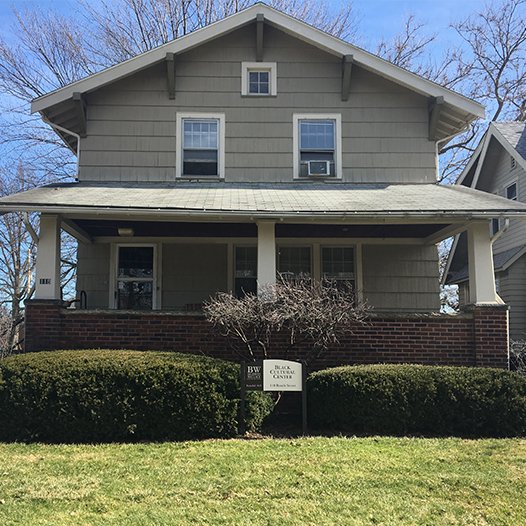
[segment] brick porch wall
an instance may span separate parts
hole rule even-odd
[[[366,325],[360,326],[338,346],[328,351],[312,365],[317,368],[348,364],[379,363],[407,363],[508,368],[508,306],[477,306],[455,316],[432,314],[374,314]],[[226,339],[214,333],[202,315],[167,312],[138,313],[134,312],[67,310],[57,301],[33,300],[26,303],[25,352],[48,350],[102,348],[148,350],[166,350],[201,354],[238,361],[240,356],[232,350]],[[301,347],[287,357],[293,359],[302,357]]]

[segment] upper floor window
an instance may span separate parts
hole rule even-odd
[[[515,182],[505,187],[505,193],[507,198],[513,200],[517,200],[518,198],[517,182]]]
[[[341,162],[341,115],[312,115],[294,115],[294,177],[336,177],[341,178],[342,169]]]
[[[242,62],[242,95],[257,96],[275,96],[277,93],[277,70],[276,63],[250,62]]]
[[[177,176],[200,177],[223,177],[224,171],[224,114],[177,114],[177,149],[176,153],[177,161]]]

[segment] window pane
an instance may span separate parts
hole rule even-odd
[[[258,84],[257,83],[259,79],[258,76],[259,78],[258,72],[252,71],[253,72],[249,72],[249,82]]]
[[[269,81],[269,73],[265,71],[259,73],[259,81],[262,83],[268,83]]]
[[[252,83],[251,81],[249,89],[250,94],[251,93],[258,93],[258,87],[259,87],[257,82]]]
[[[338,280],[354,280],[354,247],[322,247],[322,275],[323,279]]]
[[[242,297],[248,294],[256,294],[257,290],[257,247],[236,247],[235,254],[235,293],[236,297]]]
[[[218,144],[218,125],[217,120],[209,120],[185,119],[183,122],[183,148],[199,149],[206,148],[210,149],[211,148],[216,149]]]
[[[302,120],[300,123],[300,149],[323,150],[334,150],[335,140],[335,122],[332,120]]]
[[[140,277],[142,278],[153,277],[153,247],[119,247],[118,277]]]
[[[124,282],[119,280],[117,291],[117,305],[118,309],[143,310],[151,310],[153,306],[153,281],[139,281],[141,282],[130,281]]]
[[[311,276],[311,251],[310,247],[280,247],[278,253],[278,272],[285,277],[290,277]]]
[[[254,94],[269,94],[269,79],[270,75],[269,71],[249,71],[248,75],[249,89],[249,93]]]
[[[263,94],[268,94],[269,92],[269,86],[268,82],[261,82],[259,88],[259,92]]]
[[[517,185],[518,184],[514,183],[512,184],[506,188],[506,197],[509,199],[516,200],[517,198]]]

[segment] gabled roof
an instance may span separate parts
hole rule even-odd
[[[470,160],[457,180],[457,184],[476,188],[479,178],[491,140],[494,139],[499,142],[506,151],[516,160],[517,164],[526,170],[526,123],[515,121],[504,121],[502,122],[492,122],[477,147]]]
[[[338,57],[352,55],[354,63],[422,95],[435,98],[443,97],[444,107],[442,111],[444,116],[439,123],[439,130],[443,137],[459,131],[476,118],[484,117],[484,107],[476,102],[422,77],[397,66],[383,59],[279,11],[262,3],[256,4],[226,18],[123,62],[33,100],[31,107],[31,112],[40,112],[45,116],[47,109],[72,99],[74,93],[84,94],[133,74],[143,69],[165,60],[167,53],[179,54],[226,34],[255,21],[257,15],[263,15],[265,22],[289,34]]]

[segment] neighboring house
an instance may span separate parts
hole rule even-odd
[[[219,22],[34,100],[32,105],[79,157],[78,181],[47,186],[0,199],[0,211],[41,212],[35,299],[26,306],[26,350],[93,347],[166,348],[231,356],[224,341],[214,336],[198,311],[202,303],[218,290],[241,294],[274,282],[278,273],[347,280],[354,284],[359,300],[366,300],[376,311],[370,323],[358,329],[344,348],[327,353],[324,364],[383,361],[507,366],[507,310],[498,303],[495,293],[488,222],[493,218],[526,217],[526,205],[460,186],[436,185],[438,151],[454,135],[485,114],[479,104],[271,8],[259,3]],[[468,229],[476,284],[471,290],[474,309],[457,316],[439,316],[439,284],[436,242]],[[87,309],[64,309],[60,299],[60,228],[78,238],[78,294],[87,297]]]
[[[520,202],[526,202],[526,124],[522,122],[496,122],[491,124],[459,179],[457,184],[477,189]],[[498,293],[504,302],[510,306],[510,335],[512,339],[526,339],[526,222],[515,219],[508,220],[504,217],[495,217],[489,227],[493,240],[494,268]],[[460,234],[455,239],[444,278],[445,284],[458,284],[460,304],[464,305],[469,297],[469,277],[467,259],[467,240],[465,234]]]

